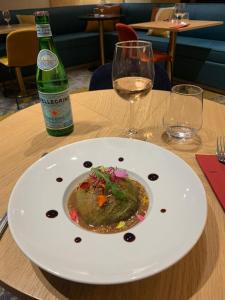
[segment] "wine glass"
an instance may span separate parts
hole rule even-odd
[[[175,7],[174,15],[177,22],[181,21],[184,17],[187,12],[186,8],[186,4],[184,3],[177,3],[176,2]]]
[[[7,23],[8,26],[10,26],[9,23],[11,19],[10,12],[9,10],[6,10],[2,11],[3,18]]]
[[[113,61],[112,72],[113,87],[117,94],[123,99],[129,101],[130,105],[130,125],[125,135],[125,136],[129,138],[144,139],[144,136],[139,133],[137,129],[133,127],[134,109],[134,103],[140,99],[148,94],[151,90],[153,86],[154,80],[154,67],[152,46],[150,42],[143,41],[137,40],[132,41],[128,41],[120,42],[116,43]]]

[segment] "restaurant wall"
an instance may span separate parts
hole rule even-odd
[[[49,0],[0,0],[0,10],[11,9],[19,9],[30,8],[34,8],[49,7]]]
[[[50,6],[54,7],[55,6],[60,6],[75,5],[92,4],[96,4],[101,3],[101,0],[50,0]],[[180,2],[179,0],[115,0],[109,1],[111,0],[105,0],[105,3],[123,3],[121,2],[130,3],[157,3]]]
[[[50,0],[50,6],[54,7],[55,6],[59,6],[76,5],[93,4],[98,4],[102,2],[99,0]],[[118,3],[125,2],[122,0],[115,0],[111,1],[108,1],[108,3]],[[104,2],[107,3],[107,1]]]
[[[96,4],[101,2],[101,0],[0,0],[0,10],[9,9],[17,9],[30,8],[47,7],[52,6],[52,7],[56,6],[73,5],[92,4]],[[130,3],[142,3],[146,2],[149,3],[151,2],[156,3],[175,2],[179,2],[179,0],[175,1],[176,0],[113,0],[111,1],[107,0],[104,2],[109,3],[119,3],[123,2]]]

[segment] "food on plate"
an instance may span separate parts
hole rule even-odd
[[[109,233],[123,231],[144,220],[149,204],[148,194],[142,184],[129,176],[127,171],[119,168],[98,166],[100,167],[92,168],[87,177],[76,185],[69,197],[68,203],[68,207],[70,218],[81,226],[92,231],[103,233]]]

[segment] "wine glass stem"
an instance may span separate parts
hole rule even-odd
[[[130,108],[130,112],[129,121],[128,136],[130,137],[135,136],[133,135],[137,134],[137,128],[136,130],[133,126],[134,114],[134,102],[132,101],[128,102],[131,104],[129,104]]]

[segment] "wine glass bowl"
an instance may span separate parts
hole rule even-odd
[[[175,6],[174,13],[174,17],[176,21],[176,22],[180,22],[183,18],[184,20],[184,17],[187,13],[186,4],[184,3],[176,3]]]
[[[9,21],[10,23],[11,18],[10,11],[8,10],[4,10],[3,12],[2,10],[2,15],[4,20],[5,20],[6,23],[7,21],[7,25],[10,26]]]
[[[129,101],[130,105],[130,125],[125,135],[126,137],[133,138],[144,139],[132,125],[134,116],[133,106],[135,102],[144,97],[150,92],[153,86],[154,80],[154,67],[152,46],[150,42],[140,41],[136,40],[132,41],[119,42],[116,44],[113,61],[112,75],[113,83],[113,87],[117,94],[124,100]]]

